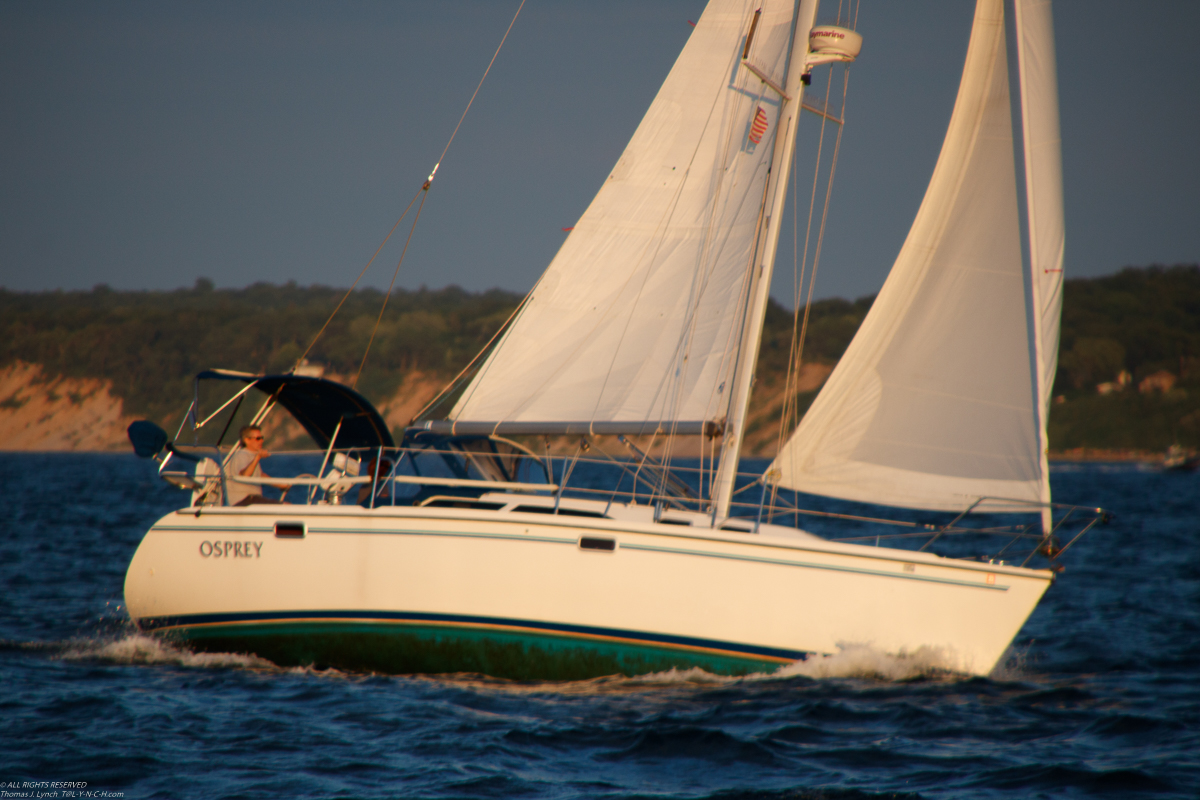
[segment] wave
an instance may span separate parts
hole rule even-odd
[[[283,672],[288,671],[267,660],[251,654],[237,653],[198,653],[163,639],[138,633],[130,633],[69,639],[64,641],[21,641],[0,640],[0,651],[11,650],[37,654],[47,658],[73,662],[95,662],[119,665],[167,665],[200,668],[240,668]]]

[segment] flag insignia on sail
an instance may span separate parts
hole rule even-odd
[[[766,131],[768,126],[768,119],[764,110],[758,106],[749,133],[749,139],[753,144],[757,144],[761,142],[763,135]]]

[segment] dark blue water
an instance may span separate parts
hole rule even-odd
[[[146,527],[185,496],[158,481],[151,466],[128,455],[0,455],[5,510],[0,540],[0,792],[12,782],[86,781],[86,792],[131,798],[310,797],[551,798],[1200,797],[1200,474],[1164,474],[1127,466],[1058,468],[1052,476],[1056,500],[1108,506],[1118,514],[1112,525],[1091,532],[1065,558],[1067,569],[1023,630],[1007,666],[990,679],[951,678],[921,663],[859,649],[784,669],[778,675],[724,680],[696,672],[567,683],[516,683],[474,676],[439,678],[364,675],[279,668],[241,655],[193,655],[139,636],[128,628],[121,602],[124,570]]]

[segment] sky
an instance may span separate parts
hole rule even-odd
[[[350,286],[436,163],[520,1],[457,2],[36,2],[5,0],[0,7],[0,287],[18,291],[181,288],[204,276],[222,288],[260,282]],[[401,287],[527,290],[540,275],[617,160],[702,11],[702,1],[527,2],[442,163],[395,283]],[[1123,266],[1200,262],[1200,3],[1184,0],[1136,4],[1111,0],[1060,0],[1054,5],[1063,145],[1067,277],[1111,274]],[[815,296],[855,298],[878,291],[915,215],[950,119],[974,8],[967,0],[907,2],[862,0],[857,27],[864,37],[863,53],[850,69],[846,121]],[[392,279],[407,230],[406,220],[359,284],[385,288]],[[798,139],[800,193],[810,192],[817,120],[811,116]],[[785,226],[773,294],[792,307],[791,230]],[[818,21],[835,21],[838,2],[826,0]]]

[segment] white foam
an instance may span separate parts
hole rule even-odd
[[[94,639],[78,640],[68,643],[60,655],[64,660],[96,660],[119,664],[133,664],[144,665],[161,664],[205,668],[221,668],[278,669],[273,663],[253,655],[229,653],[197,653],[171,644],[161,639],[141,634],[131,634],[115,640]]]
[[[627,679],[629,683],[689,683],[718,684],[734,682],[745,679],[743,677],[729,676],[723,676],[710,673],[699,667],[692,667],[685,669],[673,668],[669,670],[637,676]]]
[[[628,684],[723,684],[744,681],[761,681],[785,679],[801,676],[816,679],[856,678],[893,682],[900,682],[932,678],[959,678],[963,674],[957,669],[958,661],[950,652],[939,648],[922,647],[911,653],[888,654],[867,645],[843,644],[836,653],[824,655],[814,654],[803,660],[784,665],[773,672],[755,673],[742,676],[727,676],[715,675],[697,667],[682,670],[674,669],[626,679]]]
[[[866,645],[848,644],[839,646],[839,652],[827,655],[813,655],[803,660],[782,667],[765,677],[780,678],[803,676],[818,679],[841,678],[863,678],[894,682],[909,681],[922,678],[945,677],[958,674],[956,657],[941,648],[921,647],[910,653],[888,654]]]
[[[1020,645],[1010,645],[995,667],[989,675],[992,680],[1003,682],[1016,682],[1028,680],[1034,677],[1029,668],[1030,658],[1030,644]]]

